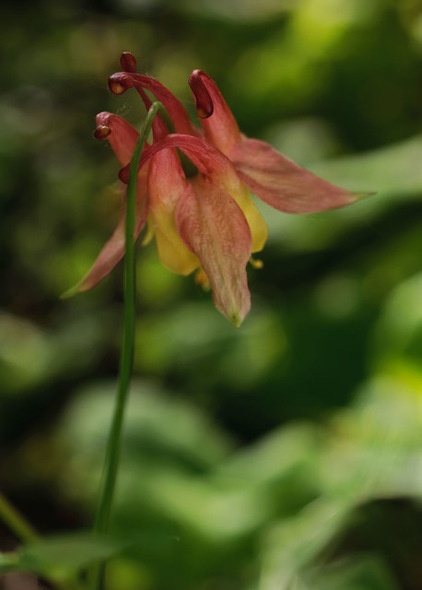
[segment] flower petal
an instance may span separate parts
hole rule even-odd
[[[252,235],[252,253],[262,250],[267,239],[267,226],[261,214],[256,207],[245,185],[241,182],[237,173],[229,159],[217,149],[201,138],[180,134],[172,134],[161,140],[156,142],[145,151],[141,160],[141,166],[150,159],[154,159],[156,154],[168,147],[180,149],[195,165],[203,176],[209,178],[212,183],[219,186],[234,199],[241,209],[249,225]]]
[[[233,147],[229,155],[240,177],[256,196],[276,209],[289,213],[311,213],[341,207],[349,204],[363,197],[365,193],[353,193],[329,183],[301,167],[278,152],[265,142],[254,139],[245,138]]]
[[[126,203],[124,202],[123,209],[117,226],[111,237],[105,244],[91,268],[79,283],[67,291],[63,296],[70,296],[82,291],[88,290],[96,285],[111,272],[124,255],[125,249],[125,233]],[[114,114],[106,112],[100,112],[96,118],[97,126],[94,135],[99,139],[107,139],[111,146],[121,166],[127,166],[131,159],[139,134],[126,120]],[[138,172],[138,187],[135,214],[134,240],[138,237],[145,224],[147,214],[146,191],[145,186],[148,166]]]
[[[246,268],[251,252],[251,234],[245,218],[237,203],[226,193],[217,186],[202,177],[197,177],[180,198],[176,211],[176,221],[180,234],[190,249],[196,254],[210,282],[215,305],[235,326],[239,327],[250,308],[250,294],[248,289]]]
[[[71,296],[79,292],[87,291],[95,286],[109,274],[123,257],[125,252],[125,233],[126,205],[125,203],[117,226],[112,235],[103,247],[94,263],[90,269],[78,284],[70,289],[63,295],[64,297]],[[138,237],[145,224],[146,218],[146,203],[145,194],[138,191],[138,196],[136,205],[135,220],[134,240]]]
[[[148,180],[149,208],[149,218],[156,238],[157,248],[161,262],[170,270],[178,274],[187,275],[200,266],[198,259],[182,240],[176,227],[175,212],[178,201],[186,190],[188,185],[175,150],[171,149],[164,149],[156,154],[150,161]]]
[[[235,183],[230,184],[226,182],[225,189],[233,198],[239,206],[243,213],[246,219],[250,229],[252,238],[252,253],[261,251],[264,247],[268,237],[268,230],[267,225],[261,214],[257,208],[247,187],[237,178]]]
[[[139,135],[137,131],[124,119],[117,115],[107,112],[101,112],[96,117],[96,123],[97,127],[94,135],[99,139],[107,139],[111,146],[121,166],[127,165],[131,160],[134,148]]]

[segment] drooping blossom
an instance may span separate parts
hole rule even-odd
[[[239,326],[250,309],[250,297],[247,281],[246,267],[253,253],[263,249],[267,236],[266,225],[252,199],[250,192],[278,210],[290,213],[308,213],[344,206],[358,199],[360,195],[332,185],[299,166],[262,141],[247,138],[242,134],[232,113],[214,81],[202,71],[195,70],[189,79],[202,129],[198,129],[190,120],[188,113],[178,99],[162,84],[149,76],[138,74],[133,56],[125,52],[121,60],[124,71],[111,75],[108,85],[113,93],[121,94],[132,88],[136,88],[147,108],[151,105],[148,93],[164,104],[172,129],[167,127],[159,114],[153,122],[153,143],[145,147],[138,174],[138,188],[134,240],[148,221],[148,237],[155,236],[160,259],[167,268],[184,276],[196,270],[201,283],[210,285],[216,307],[235,325]],[[122,168],[120,176],[124,181],[138,133],[132,126],[119,116],[102,112],[97,117],[96,138],[108,140]],[[125,205],[117,228],[100,253],[93,266],[78,286],[78,290],[89,289],[105,277],[125,254],[124,231],[125,210]],[[196,172],[192,177],[186,174],[180,156],[182,152],[195,166]]]

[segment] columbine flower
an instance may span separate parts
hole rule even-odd
[[[262,250],[267,237],[266,225],[251,198],[250,191],[273,207],[284,212],[299,213],[320,211],[349,204],[360,196],[325,182],[277,152],[267,143],[245,137],[240,131],[233,115],[215,83],[207,74],[198,70],[193,72],[189,81],[196,100],[197,112],[201,120],[202,132],[194,126],[182,104],[157,80],[137,73],[134,58],[125,52],[122,57],[123,72],[112,75],[109,80],[110,89],[116,94],[121,94],[130,88],[136,88],[148,109],[150,101],[145,91],[152,93],[165,106],[175,133],[170,134],[159,115],[153,123],[153,144],[144,150],[139,172],[135,240],[148,218],[149,236],[155,235],[159,256],[164,265],[174,272],[185,275],[197,270],[203,284],[210,283],[216,307],[238,327],[250,309],[250,296],[247,283],[246,267],[252,253]],[[123,168],[121,175],[123,181],[138,134],[123,118],[109,113],[99,113],[95,137],[108,140]],[[78,290],[89,289],[107,275],[124,254],[124,209],[117,228],[91,269],[78,286]],[[188,179],[176,150],[182,151],[196,167],[197,173]]]

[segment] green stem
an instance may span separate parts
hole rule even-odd
[[[37,533],[33,527],[27,521],[10,503],[3,494],[0,493],[0,518],[20,540],[26,543],[33,541],[38,537]]]
[[[160,102],[154,102],[150,108],[132,155],[127,193],[125,239],[124,280],[124,321],[122,345],[120,363],[118,389],[106,451],[97,509],[93,532],[97,534],[104,534],[108,532],[119,463],[125,407],[127,402],[133,365],[135,326],[135,245],[134,241],[135,219],[139,162],[155,116],[163,108]],[[100,564],[95,568],[92,587],[96,590],[102,590],[104,579],[104,564]]]

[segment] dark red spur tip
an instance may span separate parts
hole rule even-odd
[[[125,184],[128,184],[129,180],[130,170],[130,165],[127,165],[125,166],[119,170],[118,176],[121,181]]]
[[[96,139],[103,140],[107,139],[111,132],[111,128],[108,126],[104,125],[100,125],[98,126],[97,126],[94,132],[94,136]]]
[[[189,79],[189,84],[194,95],[196,104],[196,109],[197,113],[200,118],[208,118],[213,114],[214,108],[212,99],[201,77],[202,72],[199,70],[194,70],[191,75]]]
[[[115,73],[109,77],[108,84],[111,92],[116,95],[120,95],[127,91],[130,86],[128,83],[128,79],[124,73]]]
[[[136,73],[137,71],[137,64],[136,59],[131,52],[126,51],[121,54],[120,61],[121,67],[124,72],[132,73]]]

